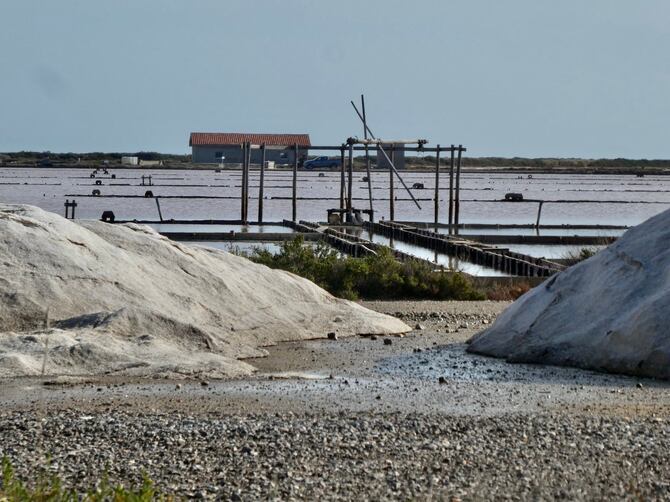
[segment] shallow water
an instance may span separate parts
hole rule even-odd
[[[188,170],[132,170],[110,169],[108,174],[92,179],[88,169],[2,168],[0,172],[0,202],[32,204],[63,215],[65,199],[75,199],[78,204],[76,217],[98,219],[104,210],[114,210],[117,219],[158,219],[158,212],[154,198],[143,198],[147,190],[160,197],[199,197],[195,198],[164,198],[159,201],[164,219],[240,219],[240,171]],[[634,225],[670,207],[670,176],[648,176],[641,179],[631,175],[614,175],[538,174],[529,179],[515,174],[463,173],[461,181],[461,200],[460,211],[462,223],[533,224],[536,220],[538,204],[534,202],[499,202],[507,192],[519,192],[527,199],[541,199],[546,201],[567,200],[573,203],[544,203],[541,224],[573,224]],[[298,197],[308,198],[297,202],[298,219],[325,221],[327,208],[339,207],[339,173],[299,172],[298,177]],[[423,183],[426,189],[411,190],[423,209],[418,209],[396,180],[396,203],[395,220],[433,221],[434,173],[402,172],[403,179],[410,186],[416,182]],[[272,170],[265,173],[264,221],[278,221],[291,218],[291,172]],[[375,213],[376,218],[388,218],[388,172],[372,172],[372,181]],[[368,208],[367,184],[362,182],[363,173],[355,173],[353,195],[355,208]],[[257,220],[258,171],[251,171],[250,183],[249,218]],[[443,174],[440,181],[440,222],[447,222],[448,177]],[[102,195],[118,195],[113,198],[87,196],[95,189],[100,190]],[[152,176],[152,186],[142,185],[141,175]],[[482,233],[475,229],[470,233]]]
[[[517,244],[506,244],[496,244],[497,247],[507,248],[511,251],[528,255],[536,258],[557,259],[566,259],[572,256],[579,254],[582,249],[587,249],[597,251],[603,250],[606,246],[585,245],[539,245]]]

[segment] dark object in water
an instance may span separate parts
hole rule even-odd
[[[412,185],[413,190],[414,189],[425,189],[425,187],[423,183],[417,182]]]
[[[510,192],[505,194],[505,200],[508,201],[523,201],[523,194],[519,193],[514,193]]]
[[[95,184],[98,185],[102,185],[102,181],[100,180],[96,180]]]
[[[95,188],[92,192],[92,195],[95,196],[100,196],[101,194],[100,190],[96,189]]]
[[[363,182],[367,182],[369,181],[369,177],[368,176],[364,176],[362,179]]]
[[[154,197],[153,192],[149,190],[145,192],[144,197],[146,198],[150,198]]]
[[[112,223],[114,223],[115,219],[115,216],[113,211],[107,210],[102,212],[101,222],[102,221]]]

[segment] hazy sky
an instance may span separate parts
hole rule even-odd
[[[670,158],[670,3],[666,0],[417,0],[411,1],[327,0],[0,0],[0,150],[103,151],[153,150],[186,154],[190,131],[310,133],[313,143],[338,144],[350,135],[362,135],[362,129],[349,103],[364,91],[371,128],[380,138],[425,137],[433,144],[463,143],[471,155]]]

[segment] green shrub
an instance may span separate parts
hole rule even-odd
[[[429,263],[419,260],[398,261],[389,249],[381,248],[376,255],[372,255],[362,258],[344,257],[324,243],[320,242],[314,247],[304,245],[304,239],[300,236],[293,240],[283,243],[280,252],[275,255],[266,250],[256,249],[248,257],[254,261],[270,267],[285,270],[310,280],[336,296],[349,299],[394,299],[479,300],[484,298],[463,274],[437,271]]]
[[[44,471],[36,475],[35,479],[30,484],[16,478],[13,467],[7,458],[2,459],[2,476],[0,486],[0,501],[15,502],[41,501],[48,502],[72,502],[77,501],[96,502],[103,501],[126,502],[146,502],[156,500],[171,500],[171,497],[166,497],[157,493],[150,478],[145,477],[141,487],[134,489],[127,489],[120,485],[112,486],[106,476],[99,482],[98,486],[81,495],[72,489],[65,488],[59,477],[54,474],[49,474]]]

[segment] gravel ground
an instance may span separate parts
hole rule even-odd
[[[670,462],[670,428],[667,420],[645,419],[637,421],[542,415],[528,417],[516,415],[491,418],[462,418],[416,414],[260,415],[231,416],[103,412],[90,415],[65,410],[45,420],[41,435],[35,436],[40,427],[32,414],[12,413],[0,417],[0,432],[13,440],[3,443],[2,452],[15,460],[20,475],[29,477],[42,460],[39,441],[44,442],[51,457],[50,469],[61,473],[68,484],[84,487],[106,467],[112,480],[139,481],[144,470],[163,488],[178,495],[250,500],[259,499],[447,499],[454,497],[475,499],[524,498],[608,499],[615,498],[669,498],[668,469]]]
[[[5,380],[0,391],[0,452],[12,460],[20,476],[30,480],[49,457],[48,469],[61,475],[69,485],[87,489],[106,469],[112,481],[129,484],[148,472],[161,490],[183,497],[242,500],[273,499],[331,500],[570,499],[670,499],[670,386],[664,382],[593,373],[576,369],[507,364],[499,360],[466,354],[464,341],[493,320],[506,304],[490,302],[372,302],[366,306],[401,317],[417,329],[405,337],[371,337],[286,343],[270,348],[269,358],[248,360],[260,369],[255,377],[221,381],[146,381],[111,377],[77,380],[52,378],[48,387],[36,379]]]

